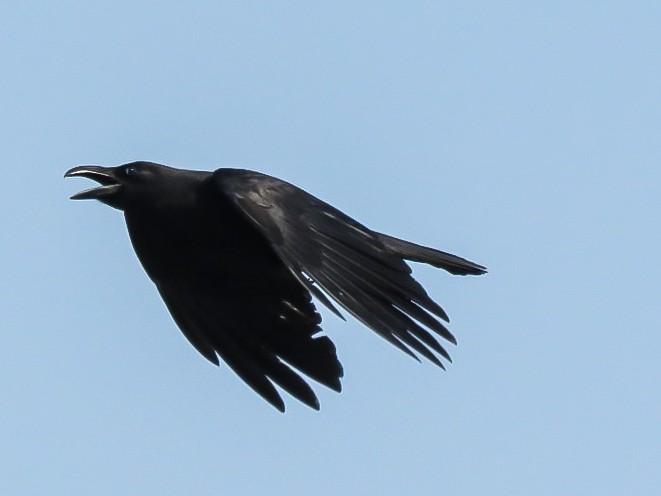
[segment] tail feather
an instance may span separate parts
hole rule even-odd
[[[442,268],[452,274],[459,275],[479,275],[487,272],[487,268],[458,256],[435,249],[423,246],[380,233],[376,233],[380,240],[387,249],[408,260],[416,262],[426,263],[438,268]]]

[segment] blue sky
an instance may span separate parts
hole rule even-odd
[[[6,2],[0,6],[0,84],[2,272],[0,289],[0,493],[16,495],[337,494],[641,495],[661,493],[661,337],[658,322],[661,234],[661,5],[657,2],[80,2]],[[346,323],[324,312],[325,329],[336,343],[346,371],[342,395],[317,387],[323,408],[317,413],[288,398],[285,416],[268,406],[225,367],[218,370],[196,353],[177,329],[132,251],[120,213],[102,205],[67,200],[87,182],[61,179],[66,168],[83,163],[117,164],[142,158],[187,168],[246,167],[290,180],[376,229],[454,252],[489,266],[490,274],[477,278],[454,277],[429,267],[415,266],[416,276],[449,313],[459,342],[447,372],[411,360],[350,319]]]

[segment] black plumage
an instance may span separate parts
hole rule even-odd
[[[149,162],[135,162],[116,167],[82,166],[69,170],[64,177],[81,176],[96,180],[101,186],[75,194],[71,199],[95,199],[123,211],[134,250],[176,322],[191,344],[212,363],[219,365],[219,356],[253,389],[282,412],[285,405],[274,384],[314,409],[320,408],[317,397],[300,373],[338,392],[343,371],[333,342],[321,332],[321,319],[312,301],[312,295],[341,317],[332,300],[392,344],[417,359],[417,353],[443,368],[439,356],[450,361],[450,356],[434,334],[454,344],[456,340],[441,321],[449,321],[444,311],[412,276],[405,260],[426,263],[458,275],[486,273],[485,267],[450,254],[372,231],[328,204],[286,182],[254,171],[222,168],[214,172],[181,170]]]

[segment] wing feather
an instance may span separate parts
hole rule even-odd
[[[218,366],[218,355],[248,385],[277,409],[284,412],[285,404],[274,385],[278,386],[313,409],[319,409],[319,401],[311,388],[299,374],[302,373],[336,391],[341,391],[340,379],[343,374],[333,342],[326,336],[316,336],[320,331],[320,318],[314,309],[308,293],[292,277],[283,281],[274,280],[268,286],[277,286],[281,290],[278,298],[273,297],[273,291],[261,292],[260,286],[235,286],[231,294],[212,290],[208,285],[202,289],[175,284],[159,283],[157,287],[177,324],[190,342],[204,356]]]
[[[228,199],[251,221],[268,240],[280,258],[300,282],[327,306],[337,313],[324,294],[396,347],[417,359],[416,352],[439,366],[444,366],[434,353],[450,361],[450,356],[442,345],[429,333],[427,328],[454,345],[457,341],[440,320],[449,320],[444,310],[432,300],[422,286],[413,278],[404,258],[430,263],[462,273],[480,272],[483,267],[455,256],[384,235],[370,230],[333,207],[289,183],[256,172],[237,169],[220,169],[213,174],[216,187]]]

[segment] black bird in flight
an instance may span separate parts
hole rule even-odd
[[[219,356],[244,381],[279,411],[286,409],[274,383],[311,408],[319,409],[319,401],[302,374],[338,392],[343,371],[332,340],[321,334],[321,319],[312,301],[312,295],[342,319],[332,300],[390,343],[419,361],[416,352],[444,369],[438,355],[449,361],[449,354],[430,331],[456,345],[456,340],[440,320],[449,321],[445,312],[412,276],[405,260],[426,263],[458,275],[478,275],[486,272],[485,267],[454,255],[372,231],[335,208],[285,181],[249,170],[223,168],[213,172],[184,170],[142,161],[113,167],[79,166],[66,171],[65,177],[81,176],[97,181],[101,185],[73,195],[71,199],[95,199],[124,212],[131,242],[144,269],[154,283],[178,326],[192,345],[211,362],[219,366]]]

